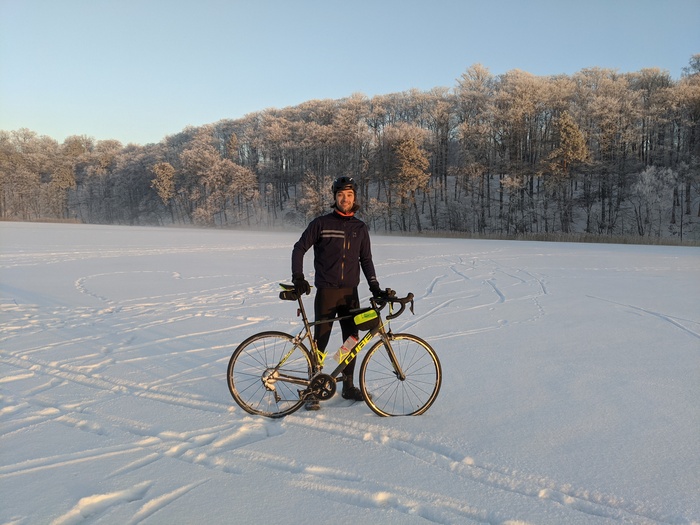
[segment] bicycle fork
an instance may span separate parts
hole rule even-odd
[[[388,355],[393,367],[394,373],[400,381],[405,381],[406,376],[401,367],[396,357],[396,355],[391,344],[393,337],[390,333],[384,335],[387,336],[383,338]]]

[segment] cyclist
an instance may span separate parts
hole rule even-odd
[[[298,293],[310,294],[310,286],[303,273],[304,254],[313,246],[314,250],[314,283],[317,289],[314,302],[315,320],[330,319],[345,315],[351,310],[360,306],[357,288],[360,281],[360,268],[368,282],[371,293],[376,297],[382,297],[372,258],[368,226],[354,215],[359,208],[356,197],[357,186],[352,177],[343,176],[336,179],[331,186],[334,197],[333,211],[311,221],[294,246],[292,253],[292,281]],[[342,398],[363,401],[361,390],[354,385],[355,358],[343,370]],[[319,350],[325,353],[330,337],[333,322],[316,325],[314,334]],[[351,335],[357,337],[358,332],[351,317],[340,321],[343,341]],[[317,399],[310,399],[305,405],[306,410],[320,410],[320,404]]]

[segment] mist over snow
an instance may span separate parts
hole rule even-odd
[[[15,223],[0,224],[0,524],[298,523],[381,524],[512,524],[700,524],[700,248],[522,242],[373,236],[373,254],[381,286],[416,294],[415,315],[408,313],[390,323],[394,332],[411,332],[429,341],[441,359],[444,377],[439,398],[423,416],[402,418],[378,418],[364,403],[347,404],[337,395],[315,413],[302,410],[279,421],[251,416],[235,405],[226,387],[226,364],[235,347],[252,333],[269,329],[296,333],[300,327],[293,303],[278,300],[278,283],[289,281],[291,248],[300,233]],[[342,342],[336,326],[329,350]],[[359,290],[366,301],[369,292],[363,281]],[[308,276],[313,265],[310,253],[305,262]]]

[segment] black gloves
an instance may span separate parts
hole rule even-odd
[[[310,295],[311,287],[308,281],[305,279],[303,274],[295,274],[292,278],[292,283],[295,287],[298,294],[303,295],[303,294]]]
[[[382,290],[379,285],[376,281],[370,284],[370,291],[372,294],[374,299],[379,303],[383,304],[387,302],[389,298],[394,293],[391,289]]]

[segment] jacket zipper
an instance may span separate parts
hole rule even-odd
[[[345,262],[347,251],[348,246],[346,245],[348,244],[347,237],[347,232],[344,231],[343,245],[343,249],[341,265],[341,277],[340,281],[343,286],[344,284],[344,270]]]

